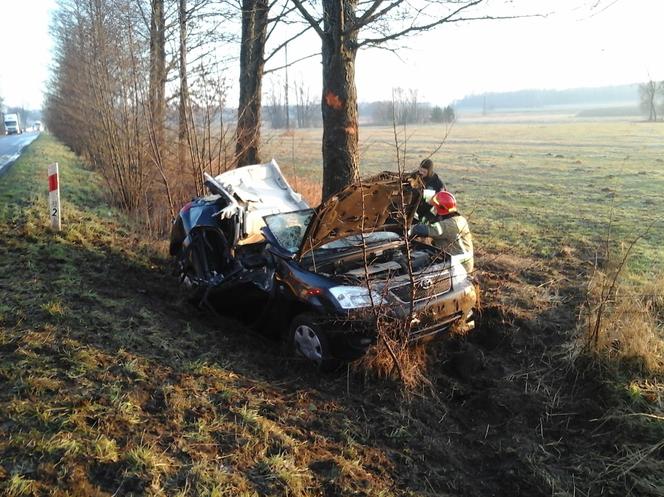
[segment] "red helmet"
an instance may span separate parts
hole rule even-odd
[[[452,213],[457,212],[457,205],[455,197],[449,192],[445,191],[442,191],[437,193],[431,198],[430,203],[433,207],[432,211],[438,215],[444,215]]]

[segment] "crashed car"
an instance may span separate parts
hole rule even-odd
[[[410,340],[421,340],[445,332],[454,326],[467,330],[474,326],[474,310],[477,300],[475,288],[464,268],[454,257],[428,244],[408,239],[403,227],[408,225],[421,199],[422,183],[416,176],[407,177],[387,172],[351,185],[313,209],[290,187],[274,160],[269,163],[238,168],[213,177],[206,174],[204,183],[211,194],[192,200],[182,208],[174,221],[170,241],[170,253],[175,258],[177,274],[196,302],[208,305],[217,311],[234,313],[258,325],[266,332],[281,338],[291,351],[319,365],[360,358],[377,339],[375,310],[397,322],[406,322]]]

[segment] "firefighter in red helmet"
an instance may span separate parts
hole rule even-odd
[[[436,247],[447,252],[459,260],[469,274],[473,271],[474,266],[472,237],[467,220],[458,211],[455,197],[450,192],[442,191],[432,196],[428,201],[431,206],[431,215],[427,216],[428,224],[416,224],[412,226],[410,232],[412,236],[430,237]]]

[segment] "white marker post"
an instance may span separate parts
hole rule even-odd
[[[49,214],[51,221],[51,228],[59,232],[61,229],[61,216],[60,201],[59,178],[58,163],[48,165],[49,204]]]

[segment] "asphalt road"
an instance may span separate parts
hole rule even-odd
[[[32,141],[38,137],[39,132],[26,132],[22,134],[16,135],[0,136],[0,175],[2,175],[12,162],[18,158],[23,148],[30,144]]]

